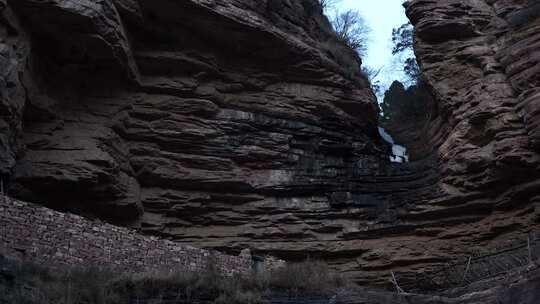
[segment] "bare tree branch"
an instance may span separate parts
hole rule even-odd
[[[364,55],[367,48],[367,42],[370,31],[369,27],[366,24],[364,19],[359,12],[353,10],[349,10],[341,13],[337,12],[332,22],[335,31],[338,39],[357,51],[360,55]]]
[[[342,0],[318,0],[319,2],[319,3],[323,9],[324,10],[330,9],[336,7],[334,6]]]

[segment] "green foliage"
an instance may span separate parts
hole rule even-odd
[[[403,70],[406,76],[408,77],[412,84],[416,84],[420,81],[421,77],[421,73],[420,68],[416,60],[416,58],[412,57],[410,57],[405,59],[404,63]]]
[[[382,112],[381,123],[392,122],[404,122],[410,120],[418,120],[428,115],[428,104],[431,99],[429,93],[422,82],[419,83],[406,89],[402,83],[398,81],[394,81],[388,90],[386,91],[383,102],[381,105]]]
[[[116,273],[112,271],[90,267],[65,270],[49,269],[34,264],[17,262],[0,258],[0,303],[35,304],[106,304],[147,303],[157,304],[179,302],[181,303],[202,300],[209,303],[224,304],[256,304],[263,303],[264,294],[269,291],[299,295],[323,295],[330,294],[344,286],[344,280],[330,271],[327,265],[321,262],[307,261],[303,263],[292,264],[268,273],[228,277],[222,276],[212,262],[206,270],[198,273],[175,271],[142,273],[138,274]]]
[[[393,29],[392,36],[392,44],[393,42],[392,54],[396,56],[398,55],[401,56],[404,54],[408,54],[413,52],[414,37],[413,39],[414,31],[413,27],[410,23],[406,23],[398,28]],[[414,56],[408,56],[406,57],[399,57],[400,61],[403,66],[403,71],[412,85],[416,84],[420,81],[421,75],[420,68]]]
[[[392,31],[392,44],[393,42],[392,54],[395,55],[411,49],[413,48],[413,28],[410,22],[400,26],[399,28],[394,28]]]

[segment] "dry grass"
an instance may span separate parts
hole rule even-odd
[[[155,272],[139,274],[121,274],[91,267],[60,271],[46,268],[33,264],[16,262],[0,258],[0,303],[37,304],[120,304],[136,303],[141,304],[188,303],[197,300],[205,303],[226,304],[254,304],[265,303],[264,296],[273,292],[295,295],[330,295],[345,286],[345,280],[339,276],[332,273],[325,263],[310,261],[290,265],[268,273],[248,276],[225,277],[219,274],[214,266],[201,273],[171,272]]]
[[[281,268],[269,273],[269,277],[266,284],[269,289],[298,294],[323,295],[334,294],[336,290],[346,286],[346,280],[341,276],[331,271],[326,263],[318,261],[308,261],[300,263],[290,264],[286,267]]]
[[[321,44],[321,48],[325,51],[328,56],[335,61],[342,70],[344,76],[349,79],[353,79],[360,74],[361,70],[361,64],[358,58],[359,58],[351,48],[333,38],[328,40]]]
[[[74,268],[67,271],[56,271],[32,264],[28,263],[20,263],[0,258],[0,303],[35,304],[41,304],[56,303],[60,304],[83,303],[105,303],[108,296],[106,287],[107,279],[111,276],[109,272],[99,270],[95,268]]]

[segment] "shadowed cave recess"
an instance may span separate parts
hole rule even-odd
[[[357,69],[362,59],[336,39],[318,1],[182,0],[51,0],[0,0],[0,171],[8,194],[23,200],[135,228],[141,232],[196,246],[236,254],[246,248],[259,255],[269,254],[288,260],[321,259],[358,284],[388,286],[389,271],[399,274],[403,281],[479,249],[498,246],[538,227],[540,219],[539,122],[540,104],[540,22],[535,1],[511,0],[411,0],[404,5],[415,30],[415,51],[424,82],[425,110],[418,116],[404,114],[383,126],[397,142],[408,148],[409,163],[390,162],[391,146],[379,135],[379,109],[368,79]],[[417,93],[398,87],[396,93],[404,99]]]

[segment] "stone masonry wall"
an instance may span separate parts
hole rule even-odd
[[[183,271],[203,271],[212,263],[226,275],[249,273],[253,268],[252,256],[247,249],[238,256],[226,255],[218,252],[191,247],[155,237],[140,235],[136,231],[86,219],[76,215],[63,213],[6,197],[0,197],[0,253],[13,257],[23,258],[35,262],[55,266],[104,266],[119,270],[133,272],[170,270]],[[263,264],[264,269],[274,267],[284,262],[269,257]]]

